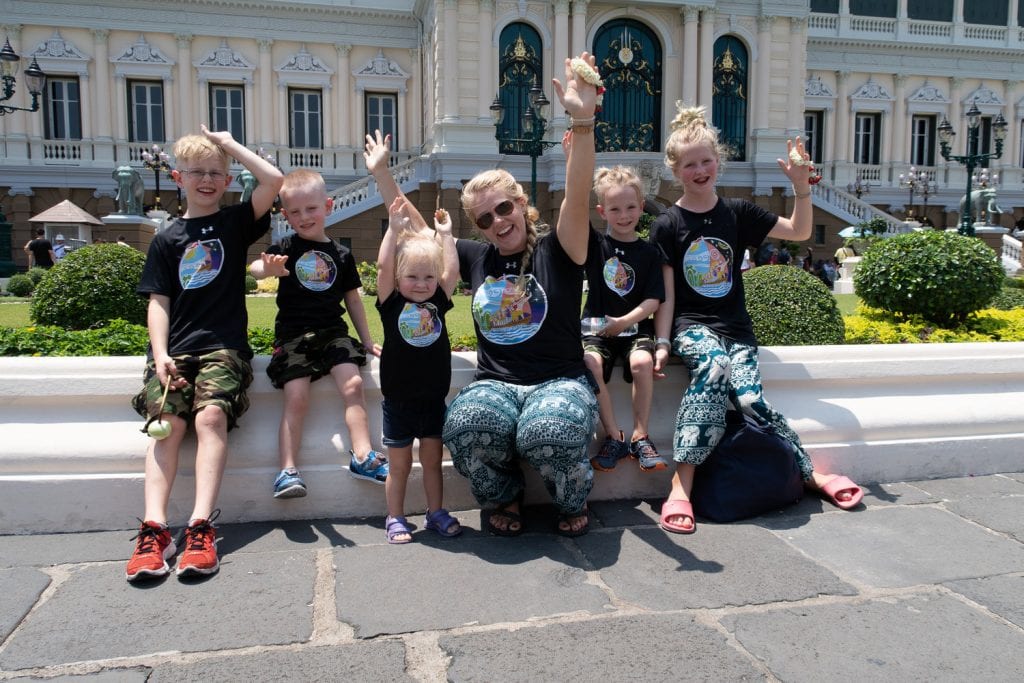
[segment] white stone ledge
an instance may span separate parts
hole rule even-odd
[[[976,344],[871,345],[804,347],[764,347],[759,354],[766,398],[790,419],[820,470],[843,472],[864,483],[1023,470],[1024,343]],[[147,439],[139,430],[143,421],[130,409],[129,398],[140,388],[144,360],[140,357],[97,358],[0,358],[0,533],[14,533],[129,528],[142,510],[142,475]],[[255,381],[249,392],[252,406],[230,438],[230,455],[219,500],[223,521],[313,518],[385,514],[383,488],[350,478],[329,439],[338,430],[346,440],[340,399],[331,381],[316,382],[300,456],[310,496],[283,502],[271,498],[270,487],[277,470],[277,433],[282,397],[265,376],[266,356],[254,360]],[[670,472],[644,474],[629,460],[611,473],[597,473],[593,498],[660,497],[668,491]],[[657,382],[650,434],[663,453],[670,453],[674,420],[686,377],[681,365],[671,365],[668,378]],[[185,441],[170,512],[172,522],[180,524],[191,511],[193,438]],[[363,373],[371,433],[379,436],[381,425],[378,367],[375,360]],[[465,481],[445,462],[446,505],[453,509],[476,508]],[[617,369],[610,386],[622,428],[629,430],[629,390]],[[453,396],[473,378],[475,354],[453,355]],[[418,469],[414,469],[406,506],[412,512],[425,506]],[[546,499],[537,479],[531,473],[528,502]]]

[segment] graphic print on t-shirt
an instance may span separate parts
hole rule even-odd
[[[625,296],[631,292],[636,282],[635,272],[629,264],[621,261],[617,256],[613,256],[605,262],[603,270],[603,276],[606,284],[610,290],[621,296]]]
[[[297,279],[302,286],[313,291],[323,291],[329,289],[335,281],[337,276],[337,267],[334,261],[325,253],[315,250],[311,250],[304,253],[297,261],[294,267]]]
[[[187,246],[179,263],[179,282],[184,290],[197,289],[206,285],[216,277],[223,266],[224,254],[223,245],[219,239],[196,241]]]
[[[430,303],[420,303],[406,302],[398,318],[398,326],[399,332],[404,341],[415,347],[425,347],[434,343],[439,337],[443,330],[443,326],[435,306]]]
[[[707,238],[701,237],[692,243],[683,256],[683,270],[686,281],[698,294],[711,298],[719,298],[727,295],[732,288],[732,271],[733,251],[729,243],[718,238]]]
[[[546,293],[532,275],[523,275],[522,286],[517,286],[521,277],[514,275],[507,275],[497,279],[489,276],[475,292],[472,305],[472,314],[483,336],[493,343],[504,345],[512,345],[528,340],[538,332],[546,316],[548,306]]]

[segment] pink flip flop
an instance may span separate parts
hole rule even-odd
[[[695,532],[696,528],[696,523],[693,511],[692,505],[690,501],[676,499],[665,501],[662,506],[660,516],[660,524],[661,528],[668,532],[680,534],[691,534]],[[687,528],[677,523],[669,522],[669,518],[675,516],[684,516],[689,517],[693,524],[692,526]]]
[[[832,479],[822,487],[821,491],[828,500],[840,509],[849,510],[859,504],[863,497],[863,490],[848,477],[839,475]],[[850,499],[845,501],[841,501],[837,498],[837,494],[842,491],[852,491],[852,495]]]

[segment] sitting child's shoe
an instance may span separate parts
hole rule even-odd
[[[383,485],[387,478],[389,471],[389,465],[387,460],[384,455],[371,449],[363,462],[359,462],[356,458],[354,451],[349,451],[351,457],[349,467],[350,475],[356,478],[366,480]]]
[[[654,471],[667,469],[668,465],[662,457],[657,451],[653,443],[647,435],[631,442],[629,448],[631,456],[639,461],[639,464],[642,471]]]
[[[630,455],[630,451],[629,447],[625,441],[622,431],[620,431],[618,441],[608,434],[605,439],[600,448],[598,454],[591,459],[591,464],[594,469],[600,471],[609,471],[613,470],[619,460]]]
[[[165,576],[170,572],[170,568],[166,560],[173,556],[176,551],[175,543],[167,526],[150,521],[141,522],[140,530],[132,540],[137,539],[136,547],[127,565],[126,578],[129,582],[138,580]]]
[[[306,496],[307,492],[305,484],[296,468],[286,468],[281,471],[274,483],[274,498],[294,498]]]
[[[216,528],[213,524],[213,520],[219,516],[219,510],[215,510],[209,519],[196,519],[191,522],[184,532],[183,552],[178,562],[177,573],[178,577],[192,577],[213,574],[219,570],[219,562],[216,546]]]

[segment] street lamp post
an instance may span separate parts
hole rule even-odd
[[[155,189],[154,210],[157,211],[161,210],[160,192],[160,181],[161,173],[166,174],[168,178],[171,178],[171,170],[168,163],[169,157],[158,145],[154,144],[150,150],[143,151],[141,155],[143,162],[145,168],[154,172],[155,184]],[[179,198],[179,213],[180,211],[180,196]]]
[[[0,96],[0,102],[5,102],[11,99],[15,93],[16,76],[20,65],[20,57],[11,46],[7,38],[0,52],[0,78],[2,78],[2,96]],[[31,63],[24,73],[26,85],[31,96],[31,107],[26,108],[10,105],[0,105],[0,116],[18,111],[35,112],[40,108],[39,98],[44,89],[46,76],[39,66],[34,56]]]
[[[510,138],[501,136],[501,125],[504,120],[505,109],[500,100],[500,94],[496,96],[490,107],[492,119],[496,128],[495,136],[499,143],[516,143],[531,159],[531,205],[536,206],[537,160],[543,153],[546,148],[559,144],[559,142],[548,141],[543,139],[548,123],[546,116],[550,102],[535,80],[528,93],[528,98],[521,122],[525,138]]]
[[[859,200],[863,195],[871,193],[869,183],[864,180],[859,172],[858,172],[853,182],[848,183],[847,188],[848,192],[853,193]]]
[[[975,234],[971,212],[971,193],[975,168],[981,163],[990,159],[997,159],[1001,157],[1008,125],[1000,112],[992,123],[992,131],[995,142],[995,153],[978,153],[981,113],[974,102],[966,113],[968,125],[968,135],[965,155],[951,155],[951,145],[956,134],[948,120],[944,118],[938,129],[942,157],[948,161],[954,161],[966,166],[967,176],[967,188],[964,207],[958,232],[963,235],[971,236]]]
[[[923,170],[918,170],[912,165],[907,174],[899,174],[899,187],[909,190],[910,197],[908,208],[908,218],[912,216],[912,207],[915,193],[921,195],[923,201],[920,218],[920,222],[925,225],[930,225],[927,216],[927,205],[928,197],[936,192],[938,188],[936,182],[930,179],[929,174]]]

